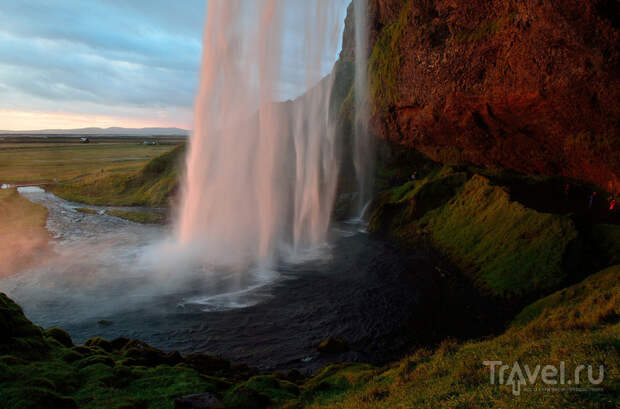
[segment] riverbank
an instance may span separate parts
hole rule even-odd
[[[47,211],[45,207],[31,202],[19,194],[16,188],[0,189],[0,247],[0,278],[11,274],[32,265],[49,250],[50,235],[45,228],[47,216]]]

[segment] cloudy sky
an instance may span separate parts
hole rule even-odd
[[[202,50],[201,38],[206,11],[206,0],[0,0],[0,129],[11,130],[120,126],[129,127],[174,126],[190,129],[192,125],[193,105],[198,82],[198,73]],[[292,97],[301,92],[302,81],[295,77],[296,70],[290,70],[289,78],[283,78],[282,97]],[[337,0],[343,20],[347,1]],[[291,32],[289,44],[296,43],[295,33]],[[333,62],[335,56],[328,56],[327,67]],[[294,30],[296,25],[292,20],[287,26]]]

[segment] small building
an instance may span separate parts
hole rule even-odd
[[[90,141],[88,137],[81,137],[80,140],[81,143],[89,143]]]

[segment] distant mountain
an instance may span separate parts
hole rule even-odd
[[[0,134],[13,135],[108,135],[131,136],[186,136],[190,133],[188,130],[177,128],[130,128],[112,127],[106,128],[88,127],[90,128],[70,129],[50,129],[40,130],[18,131],[6,131],[0,130]]]

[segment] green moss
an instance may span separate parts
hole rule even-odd
[[[410,181],[382,192],[376,201],[369,225],[371,231],[384,234],[406,245],[418,245],[424,239],[449,256],[482,289],[496,296],[530,298],[548,293],[568,281],[573,271],[566,265],[569,255],[575,253],[578,233],[572,220],[567,216],[540,213],[512,200],[504,188],[491,184],[488,178],[445,166],[433,171],[420,181]],[[601,231],[608,237],[608,252],[612,252],[617,248],[612,229],[601,227]]]
[[[36,326],[26,318],[20,306],[15,303],[4,294],[0,292],[0,354],[9,353],[36,357],[44,355],[47,351],[48,347],[44,340],[41,328]]]
[[[369,74],[370,90],[369,95],[373,104],[375,112],[386,110],[388,106],[394,103],[399,97],[398,91],[397,78],[401,63],[401,53],[399,45],[407,27],[408,21],[412,6],[411,0],[404,3],[400,12],[399,18],[393,23],[383,28],[379,34],[378,38],[369,58]]]
[[[525,296],[543,293],[558,287],[567,277],[563,267],[563,259],[571,242],[578,237],[573,222],[568,217],[537,212],[511,200],[504,189],[493,185],[484,177],[475,175],[454,198],[445,205],[426,214],[421,221],[425,225],[434,243],[469,273],[479,285],[500,296]]]
[[[135,365],[121,365],[126,358],[113,345],[128,344],[130,350],[141,350],[149,353],[158,350],[138,341],[110,342],[98,337],[88,340],[85,346],[66,347],[72,343],[67,333],[59,328],[53,328],[43,332],[25,317],[20,307],[3,294],[0,294],[0,348],[7,352],[0,359],[0,406],[10,409],[35,408],[84,408],[89,409],[128,408],[141,408],[172,409],[174,398],[184,395],[218,390],[216,383],[221,386],[221,381],[215,382],[204,377],[197,371],[185,366],[154,365],[150,367],[139,366],[142,362],[135,361]]]
[[[73,347],[73,342],[71,337],[66,331],[58,327],[54,327],[46,330],[45,335],[54,339],[64,346],[68,348]]]
[[[224,401],[228,406],[236,408],[261,408],[268,404],[278,404],[296,398],[299,394],[299,389],[295,384],[278,378],[272,375],[255,376],[229,390],[224,396]]]
[[[341,395],[357,389],[374,376],[378,372],[377,368],[370,365],[362,364],[341,363],[337,364],[331,364],[325,367],[303,385],[301,400],[306,403],[315,402],[323,402],[336,400]]]
[[[469,177],[465,172],[456,172],[450,167],[445,166],[431,171],[425,178],[415,181],[410,181],[387,190],[380,194],[371,217],[369,227],[372,232],[381,232],[405,244],[413,244],[421,228],[417,221],[425,213],[442,205],[452,198]]]

